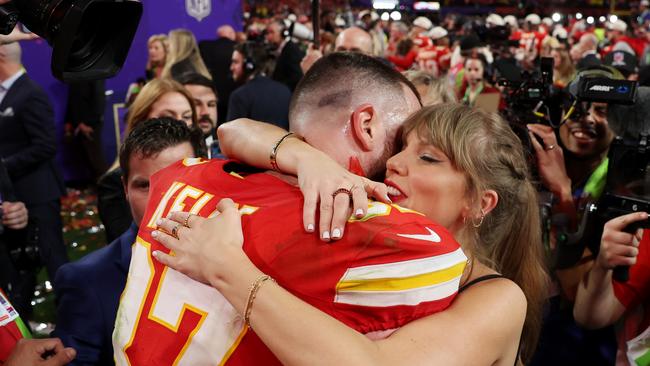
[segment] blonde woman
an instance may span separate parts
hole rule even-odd
[[[166,63],[162,73],[162,77],[171,77],[175,79],[184,74],[190,72],[194,72],[202,75],[212,80],[211,75],[208,70],[200,55],[196,39],[191,31],[184,29],[177,29],[169,32],[169,51]]]
[[[166,63],[167,57],[168,55],[167,36],[163,34],[157,34],[151,36],[148,40],[147,44],[148,48],[148,58],[146,66],[146,76],[147,80],[152,80],[161,76]]]
[[[159,117],[170,117],[184,122],[189,126],[197,126],[197,120],[196,113],[193,106],[193,98],[185,88],[179,83],[171,79],[163,78],[161,79],[155,79],[146,84],[142,89],[129,108],[126,124],[126,133],[128,134],[134,127],[138,123],[150,118]]]
[[[430,73],[423,71],[415,71],[411,70],[403,73],[406,78],[414,84],[420,95],[423,106],[447,103],[451,103],[458,102],[450,86],[445,78],[438,78]]]
[[[569,51],[567,48],[566,44],[560,42],[553,37],[549,43],[551,48],[550,55],[554,59],[553,66],[554,64],[553,81],[554,85],[559,88],[564,88],[575,77],[576,70],[571,58]]]
[[[394,331],[371,337],[357,332],[314,308],[272,281],[267,281],[256,296],[248,296],[252,281],[264,273],[249,260],[242,248],[243,238],[239,212],[231,200],[222,200],[217,208],[222,214],[211,220],[178,212],[159,222],[161,229],[154,234],[162,244],[174,250],[175,257],[156,251],[153,256],[161,262],[219,290],[239,312],[249,319],[251,327],[282,364],[291,365],[511,365],[529,360],[536,346],[540,327],[542,302],[546,293],[547,278],[543,263],[539,217],[535,189],[530,181],[528,167],[520,140],[499,116],[458,104],[443,104],[424,108],[407,119],[403,129],[403,150],[388,160],[386,175],[389,195],[398,209],[413,209],[447,228],[460,243],[469,260],[461,282],[461,288],[451,307],[439,313],[422,317]],[[301,186],[321,197],[330,197],[332,187],[365,186],[368,182],[348,172],[324,154],[297,139],[293,139],[279,151],[277,164],[287,173],[310,172],[299,176]],[[224,125],[218,135],[231,156],[249,163],[257,157],[265,156],[262,167],[269,168],[268,151],[285,132],[269,125],[241,121]],[[165,233],[177,232],[179,226],[185,225],[178,239]],[[250,141],[266,141],[263,147]],[[348,209],[348,199],[339,208]],[[424,241],[431,236],[419,235]],[[393,246],[387,238],[385,246]]]

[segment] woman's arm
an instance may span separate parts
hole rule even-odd
[[[383,340],[373,341],[299,299],[270,280],[263,283],[252,304],[250,320],[251,327],[284,365],[387,365],[404,364],[473,365],[514,364],[526,310],[526,300],[521,290],[512,282],[501,279],[483,282],[472,287],[457,297],[450,308],[410,323]],[[154,252],[155,258],[164,264],[219,290],[241,314],[245,314],[251,283],[264,274],[255,267],[242,250],[243,238],[239,213],[231,200],[224,200],[217,205],[221,215],[212,219],[190,216],[188,223],[192,229],[180,228],[179,235],[183,238],[182,242],[164,233],[188,218],[188,214],[177,212],[160,222],[161,231],[155,233],[154,238],[175,252],[173,257],[160,252]]]
[[[271,152],[275,147],[277,168],[283,173],[298,176],[298,183],[304,196],[303,222],[305,230],[311,232],[315,230],[315,212],[319,212],[320,218],[319,227],[320,237],[327,241],[341,238],[329,234],[338,228],[342,231],[351,213],[349,197],[344,194],[337,195],[336,199],[331,195],[339,188],[349,188],[352,192],[352,207],[356,216],[364,217],[368,206],[367,194],[385,203],[389,203],[386,186],[351,173],[324,153],[314,148],[293,134],[281,140],[289,132],[273,125],[244,118],[240,118],[222,125],[217,130],[220,146],[225,155],[252,166],[269,169],[273,169],[270,158]]]

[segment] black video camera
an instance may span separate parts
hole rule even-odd
[[[7,4],[0,6],[0,33],[9,34],[19,21],[33,32],[46,40],[53,48],[51,67],[54,76],[66,82],[86,80],[105,79],[115,75],[121,68],[125,61],[142,13],[142,4],[137,0],[13,0]]]

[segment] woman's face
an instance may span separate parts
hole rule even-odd
[[[471,85],[474,85],[481,81],[482,81],[484,72],[482,62],[477,59],[467,59],[465,66],[465,74],[468,81]]]
[[[562,47],[551,48],[551,57],[553,58],[554,62],[554,68],[558,68],[562,65],[563,59],[563,53],[566,52]]]
[[[448,157],[435,147],[425,142],[413,131],[408,135],[402,151],[387,161],[386,183],[389,187],[389,195],[392,201],[404,207],[418,211],[455,233],[463,227],[463,217],[468,214],[468,206],[466,180],[465,175],[453,167]]]
[[[603,103],[591,103],[586,113],[580,117],[575,119],[570,119],[560,127],[559,133],[561,141],[566,149],[575,155],[581,157],[593,157],[598,156],[608,148],[614,136],[608,125],[607,116],[607,104]]]
[[[153,104],[147,118],[170,117],[185,122],[188,126],[188,127],[192,125],[192,106],[182,93],[174,92],[168,92],[159,97]]]
[[[150,44],[148,48],[149,58],[152,62],[163,62],[165,59],[165,51],[161,41],[155,41]]]

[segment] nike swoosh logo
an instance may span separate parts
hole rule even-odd
[[[429,228],[425,227],[429,233],[428,235],[418,234],[408,235],[410,234],[397,234],[397,237],[398,236],[411,239],[427,241],[435,243],[441,242],[441,237],[435,232]]]

